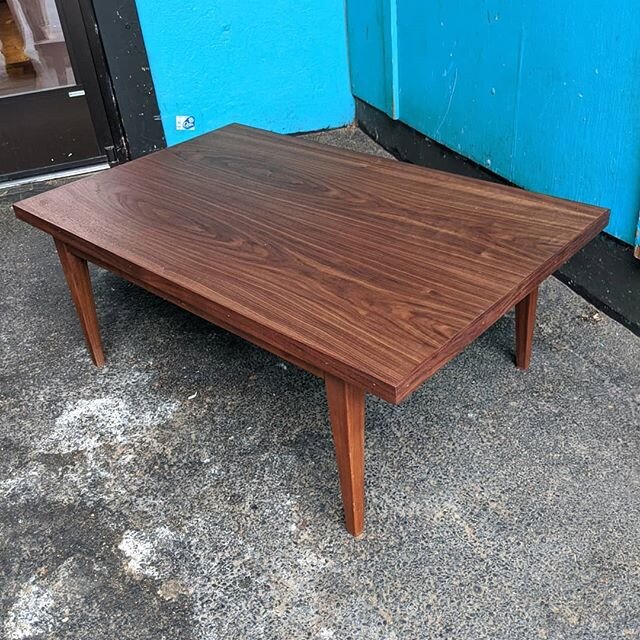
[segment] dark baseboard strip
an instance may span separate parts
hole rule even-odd
[[[503,184],[510,184],[507,180],[489,171],[480,165],[458,154],[444,146],[428,138],[399,120],[394,120],[378,109],[356,98],[356,123],[365,133],[390,153],[400,160],[435,169],[470,177],[482,179]]]
[[[564,265],[555,275],[597,308],[640,336],[640,260],[634,259],[633,248],[606,234],[602,233]],[[381,146],[400,160],[443,171],[504,184],[510,184],[507,180],[425,136],[402,122],[395,120],[376,108],[356,98],[356,122],[361,129]]]
[[[565,264],[554,275],[603,312],[616,320],[640,336],[640,260],[634,258],[633,248],[603,233],[598,236]]]

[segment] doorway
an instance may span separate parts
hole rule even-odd
[[[83,22],[76,20],[83,28],[74,28],[74,15],[81,12],[76,0],[66,0],[58,3],[54,0],[0,0],[0,183],[36,175],[101,164],[108,160],[108,151],[113,148],[113,140],[108,126],[104,126],[107,118]]]

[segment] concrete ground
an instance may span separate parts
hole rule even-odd
[[[334,457],[321,381],[102,270],[92,271],[107,360],[103,370],[91,366],[50,238],[13,218],[9,205],[23,195],[15,190],[0,199],[0,638],[112,639],[380,639],[449,638],[461,639],[640,638],[640,339],[601,314],[554,278],[542,286],[533,365],[526,374],[513,367],[513,316],[505,317],[399,407],[367,398],[367,527],[364,537],[354,541],[343,528]],[[363,134],[350,129],[312,137],[379,152]]]

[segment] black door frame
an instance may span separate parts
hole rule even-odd
[[[64,31],[73,68],[84,89],[99,146],[103,149],[108,162],[113,165],[129,159],[124,132],[104,53],[91,3],[83,0],[56,0],[58,10]]]
[[[167,146],[154,85],[135,0],[58,0],[64,2],[78,2],[81,6],[87,32],[90,36],[99,77],[103,85],[103,96],[109,112],[112,102],[117,112],[129,159],[133,159]],[[119,139],[114,132],[114,139]]]
[[[105,151],[110,163],[114,164],[139,157],[167,146],[135,0],[55,0],[65,23],[78,66],[78,74],[90,87],[87,96],[100,145]]]

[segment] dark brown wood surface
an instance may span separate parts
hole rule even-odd
[[[364,391],[328,374],[325,378],[326,392],[343,503],[346,529],[354,536],[360,536],[364,527],[364,518],[365,474],[364,467],[365,417],[365,396]]]
[[[525,296],[607,224],[608,210],[534,194],[234,125],[34,197],[15,205],[17,216],[51,233],[77,253],[312,371],[329,374],[390,401],[397,403]]]
[[[516,366],[521,369],[525,370],[529,368],[532,352],[536,320],[536,311],[538,295],[538,288],[536,287],[524,298],[516,305],[515,312],[516,354]]]
[[[55,244],[73,302],[75,306],[88,349],[95,365],[99,367],[103,365],[105,360],[101,340],[87,261],[75,255],[66,244],[56,238]]]

